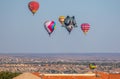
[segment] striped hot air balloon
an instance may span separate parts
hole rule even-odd
[[[87,35],[85,34],[89,31],[90,27],[90,24],[86,23],[82,23],[84,24],[81,24],[81,29],[85,35]]]

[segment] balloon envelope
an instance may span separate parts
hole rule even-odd
[[[73,28],[77,27],[77,24],[74,16],[70,17],[71,16],[67,16],[64,21],[64,26],[70,34],[70,32],[71,32]]]
[[[81,23],[81,28],[85,35],[87,33],[90,28],[90,25],[87,23],[83,23],[82,25]]]
[[[95,69],[97,66],[96,67],[95,63],[90,63],[89,66],[90,69]]]
[[[65,17],[66,16],[59,16],[59,21],[62,25],[64,23]]]
[[[29,9],[33,14],[33,15],[38,11],[39,7],[39,3],[36,1],[32,1],[28,3],[28,7]]]
[[[56,27],[56,23],[53,21],[51,21],[47,20],[46,22],[45,20],[44,26],[49,35],[53,32]]]

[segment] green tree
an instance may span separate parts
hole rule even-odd
[[[14,72],[16,73],[9,72],[5,71],[7,72],[4,71],[2,72],[0,72],[0,79],[11,79],[19,75],[20,74],[22,73]]]

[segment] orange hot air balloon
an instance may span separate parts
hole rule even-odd
[[[65,16],[59,16],[59,22],[62,24],[64,24]]]
[[[87,23],[83,23],[82,25],[81,23],[81,28],[85,35],[86,35],[86,34],[90,28],[90,25]]]
[[[30,11],[31,11],[33,15],[38,11],[39,7],[39,3],[36,1],[32,1],[28,3],[28,7]]]

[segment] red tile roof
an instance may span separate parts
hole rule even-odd
[[[110,74],[103,72],[98,72],[95,74],[67,74],[69,75],[65,74],[42,74],[35,72],[36,73],[31,73],[41,78],[42,79],[120,79],[120,74]],[[96,76],[96,74],[97,74],[97,75]]]
[[[40,73],[38,72],[34,72],[31,74],[37,75],[35,76],[41,77]]]
[[[109,77],[109,79],[120,79],[120,74],[110,74]]]

